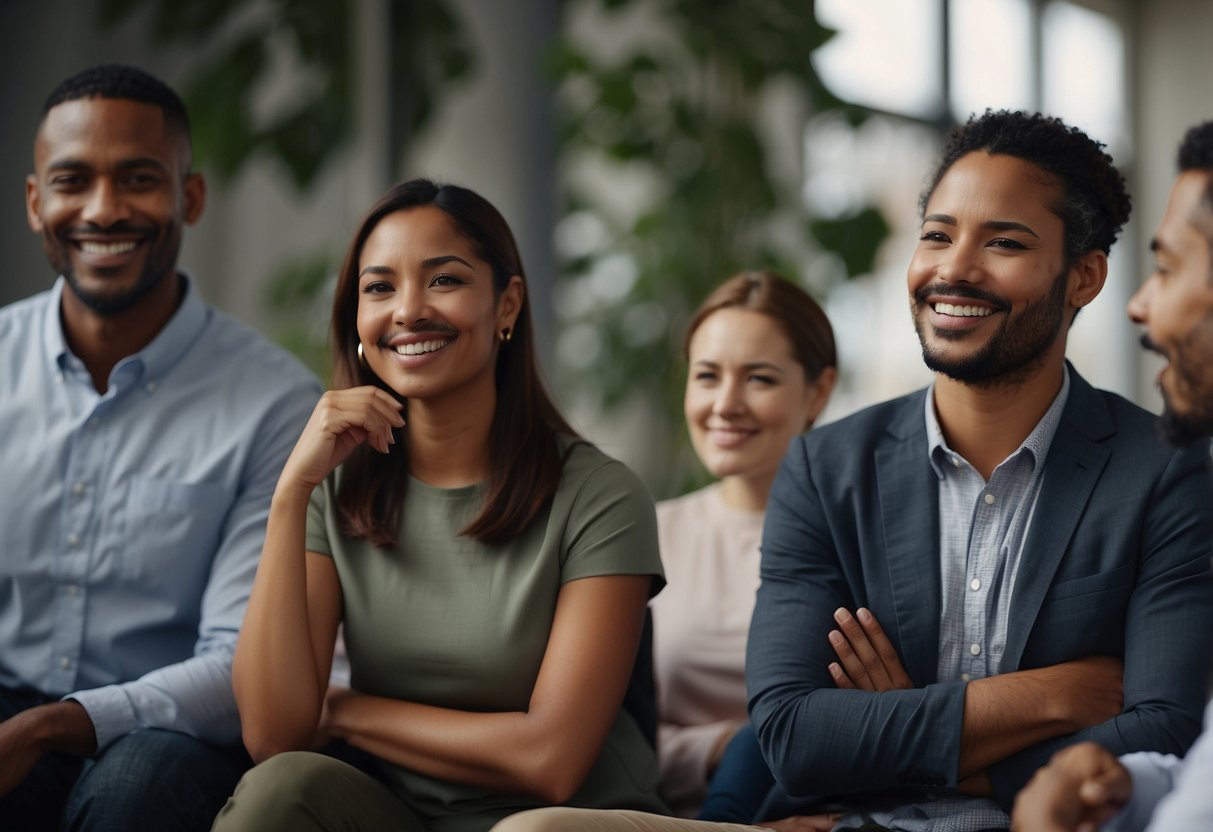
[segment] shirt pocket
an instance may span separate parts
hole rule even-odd
[[[209,574],[214,556],[221,539],[222,527],[230,501],[226,487],[213,483],[176,481],[132,475],[128,482],[121,539],[114,550],[116,571],[123,577],[148,584],[196,588],[199,593]]]

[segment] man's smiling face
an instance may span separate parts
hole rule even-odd
[[[42,122],[35,141],[35,172],[27,180],[27,214],[31,229],[40,234],[50,263],[67,279],[71,289],[88,308],[101,315],[116,315],[132,308],[175,269],[184,226],[198,219],[204,203],[205,187],[199,174],[189,172],[190,152],[186,136],[166,122],[163,111],[155,105],[122,99],[87,98],[62,102],[51,109]]]

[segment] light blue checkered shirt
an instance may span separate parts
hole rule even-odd
[[[934,386],[927,392],[925,408],[929,459],[939,481],[941,584],[940,644],[936,678],[939,682],[976,680],[1006,671],[1000,666],[1006,643],[1011,598],[1023,548],[1041,486],[1044,464],[1068,396],[1071,381],[1067,368],[1061,390],[1040,421],[1018,449],[995,468],[988,482],[962,457],[948,447],[934,411]],[[963,796],[947,796],[917,804],[843,818],[843,826],[872,821],[902,832],[975,832],[1009,828],[1010,820],[993,800]]]

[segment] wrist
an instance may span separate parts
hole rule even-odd
[[[96,751],[96,734],[92,721],[87,712],[79,702],[70,699],[33,708],[18,715],[26,717],[30,740],[43,752],[62,751],[84,756],[90,755]]]

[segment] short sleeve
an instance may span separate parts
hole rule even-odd
[[[308,505],[305,544],[306,550],[331,557],[333,553],[329,526],[332,513],[330,509],[335,505],[335,474],[325,479],[311,494]]]
[[[654,576],[652,595],[656,594],[665,583],[659,552],[654,502],[647,489],[635,474],[620,462],[598,455],[602,463],[592,467],[585,475],[564,486],[572,485],[575,489],[565,529],[561,577],[561,583],[587,577],[620,574],[637,574]],[[569,466],[577,464],[570,459]]]

